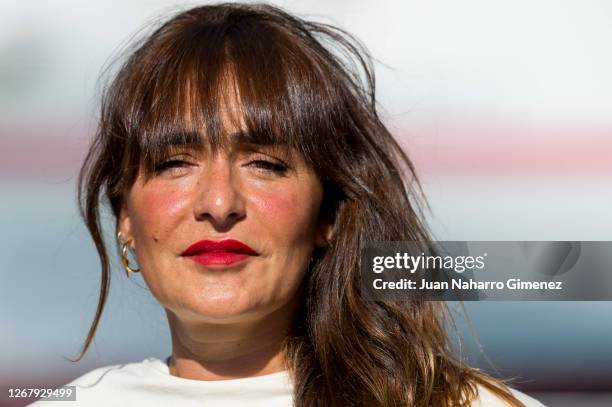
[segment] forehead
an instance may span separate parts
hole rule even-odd
[[[245,117],[244,107],[240,97],[240,92],[232,73],[222,74],[213,103],[217,106],[208,117],[195,114],[193,109],[194,103],[193,94],[187,90],[185,102],[184,120],[179,121],[179,126],[166,132],[159,137],[156,143],[162,152],[171,149],[184,147],[209,146],[215,149],[227,149],[242,145],[254,145],[272,147],[277,146],[287,150],[288,141],[269,132],[263,131],[255,126],[249,126]],[[216,126],[210,126],[211,122],[215,122]],[[186,84],[187,89],[191,87]]]
[[[277,140],[272,139],[269,135],[262,134],[244,129],[240,129],[231,132],[225,133],[216,145],[216,149],[230,149],[246,145],[272,147],[276,147],[284,149],[288,149],[288,145]],[[211,145],[210,141],[203,132],[195,131],[183,131],[179,130],[168,134],[163,140],[163,144],[159,146],[165,149],[173,149],[185,147],[195,147],[199,146],[204,147]]]

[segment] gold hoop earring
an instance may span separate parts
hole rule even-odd
[[[131,267],[130,268],[129,261],[127,254],[128,246],[126,241],[121,240],[121,232],[118,232],[117,235],[118,242],[121,244],[121,261],[124,268],[128,273],[135,273],[140,272],[140,268],[135,269]]]

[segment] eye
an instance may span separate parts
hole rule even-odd
[[[166,172],[171,169],[175,169],[188,167],[192,165],[190,162],[184,160],[176,159],[168,159],[170,160],[163,161],[155,166],[154,169],[155,173],[162,174],[160,173]]]
[[[288,168],[285,164],[266,160],[261,159],[252,161],[247,165],[253,166],[259,169],[266,171],[272,172],[281,175],[287,172]]]

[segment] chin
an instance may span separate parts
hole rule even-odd
[[[223,295],[207,295],[204,297],[193,298],[189,303],[182,302],[182,306],[192,317],[196,317],[206,322],[223,323],[227,323],[238,322],[262,312],[264,307],[251,300],[243,295],[229,295],[223,292]]]

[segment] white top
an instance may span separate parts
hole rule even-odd
[[[236,379],[208,381],[195,380],[182,378],[171,375],[166,361],[151,357],[140,362],[109,366],[95,369],[66,384],[76,386],[76,401],[49,401],[35,402],[29,405],[34,407],[67,406],[132,406],[165,407],[169,406],[200,407],[236,407],[240,406],[259,407],[292,407],[292,387],[287,372],[283,371],[260,376]],[[472,403],[472,407],[501,407],[507,405],[483,388],[479,388],[480,398]],[[543,407],[541,403],[513,389],[513,394],[528,407]]]

